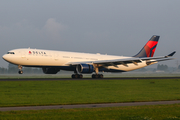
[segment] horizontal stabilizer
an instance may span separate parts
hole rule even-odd
[[[175,51],[170,54],[166,56],[168,57],[171,57],[177,52]]]

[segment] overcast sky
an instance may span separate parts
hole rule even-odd
[[[35,48],[55,50],[94,53],[98,53],[114,55],[132,56],[139,52],[152,35],[160,35],[160,40],[156,50],[155,56],[164,56],[174,51],[178,52],[175,54],[176,60],[160,63],[163,64],[167,64],[170,66],[175,66],[178,59],[180,64],[180,0],[87,0],[15,0],[0,0],[0,54],[1,56],[10,50],[18,48],[29,48],[27,47]],[[0,59],[0,67],[7,67],[9,64],[2,59]]]

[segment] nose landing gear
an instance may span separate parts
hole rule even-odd
[[[24,74],[22,73],[24,72],[19,70],[18,73],[20,74]]]
[[[23,74],[22,67],[21,65],[18,66],[19,70],[18,73],[21,74]]]

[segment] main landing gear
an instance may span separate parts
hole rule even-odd
[[[103,78],[103,74],[92,74],[92,78]]]
[[[72,76],[70,77],[75,78],[83,78],[83,75],[81,74],[72,74]]]
[[[94,79],[95,78],[103,78],[103,74],[92,74],[92,78]],[[72,74],[72,76],[70,77],[75,78],[83,78],[83,75],[81,74]]]
[[[19,70],[18,73],[21,74],[23,74],[22,67],[21,65],[18,66]]]
[[[99,70],[98,67],[95,67],[95,73],[97,74],[92,74],[92,78],[95,79],[103,78],[103,74],[98,74]],[[78,73],[75,69],[74,74],[73,73],[71,77],[74,79],[75,78],[83,78],[83,75],[82,74],[78,74]]]
[[[78,74],[78,73],[75,69],[74,74],[73,73],[71,77],[74,79],[75,78],[83,78],[83,75],[82,74]]]
[[[96,74],[92,74],[92,78],[103,78],[103,74],[98,74],[99,72],[99,66],[98,65],[94,65],[95,71]]]

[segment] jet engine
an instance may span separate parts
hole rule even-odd
[[[94,69],[93,65],[85,64],[79,64],[76,68],[76,70],[80,73],[91,73],[95,70]]]
[[[43,73],[48,74],[57,74],[58,71],[59,73],[60,69],[56,68],[49,68],[45,67],[47,68],[42,68],[43,72]]]

